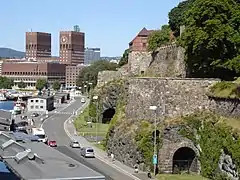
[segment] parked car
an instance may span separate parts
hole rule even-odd
[[[78,141],[71,141],[70,143],[70,147],[75,148],[80,148],[80,145]]]
[[[95,157],[94,150],[93,148],[89,147],[83,147],[81,150],[81,156],[86,157],[84,158],[89,157],[94,158]]]
[[[52,140],[50,141],[48,141],[48,145],[51,147],[57,147],[57,145],[56,141]]]

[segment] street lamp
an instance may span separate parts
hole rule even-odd
[[[157,125],[156,118],[157,120],[156,115],[157,106],[151,106],[150,105],[149,110],[153,111],[155,115],[154,120],[154,153],[153,157],[154,171],[154,177],[156,174],[156,169],[158,157],[157,152],[157,142],[156,144],[157,136]]]
[[[95,122],[96,126],[96,143],[98,143],[97,137],[98,133],[97,122],[98,124],[98,96],[93,96],[93,100],[95,100],[97,104],[96,113],[96,124]]]

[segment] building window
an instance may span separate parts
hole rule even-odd
[[[43,103],[43,100],[40,100],[40,103]]]
[[[34,101],[37,103],[40,101],[38,100]]]
[[[145,48],[146,47],[146,43],[143,43],[143,47]]]
[[[32,99],[31,102],[34,102]]]
[[[43,106],[40,106],[40,109],[43,109]]]
[[[34,109],[34,106],[29,107],[32,109]]]
[[[38,109],[39,107],[40,106],[35,106],[35,109]]]

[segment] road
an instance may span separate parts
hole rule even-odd
[[[87,159],[80,156],[80,150],[78,149],[73,149],[68,146],[70,141],[69,137],[66,134],[64,130],[64,122],[72,115],[68,114],[56,114],[52,116],[48,119],[48,120],[44,122],[43,127],[44,128],[49,139],[50,140],[56,140],[58,145],[57,150],[76,160],[98,172],[104,175],[105,175],[107,180],[132,180],[132,178],[131,178],[123,173],[122,173],[109,165],[96,158],[92,159],[87,158]],[[76,110],[82,105],[84,105],[80,102],[80,98],[76,98],[76,101],[74,102],[69,106],[63,110],[61,111],[64,112],[71,113],[75,110]]]

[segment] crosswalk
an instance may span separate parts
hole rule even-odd
[[[76,112],[61,112],[55,111],[54,114],[59,114],[72,115],[76,115]]]

